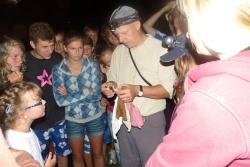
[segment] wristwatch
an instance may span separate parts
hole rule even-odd
[[[143,88],[143,86],[141,85],[139,85],[139,89],[138,96],[141,97],[144,95]]]

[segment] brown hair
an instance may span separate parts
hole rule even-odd
[[[33,41],[34,43],[38,42],[39,39],[45,41],[50,41],[54,40],[54,33],[52,29],[48,23],[42,22],[35,22],[37,23],[33,23],[29,28],[29,37],[30,41]]]
[[[182,32],[187,32],[188,29],[186,17],[181,13],[177,7],[176,7],[174,8],[170,11],[171,12],[166,13],[166,16],[169,23],[170,28],[172,32],[172,33],[176,35],[177,31],[176,27],[177,28],[181,29]]]
[[[13,84],[5,90],[3,94],[0,97],[0,124],[3,129],[10,128],[13,126],[17,118],[17,114],[18,110],[23,109],[26,107],[26,102],[24,98],[23,97],[24,94],[28,92],[33,92],[35,96],[41,97],[42,93],[42,91],[40,87],[35,84],[31,82],[26,82],[22,81]]]
[[[72,41],[79,40],[81,40],[83,43],[83,38],[81,33],[77,31],[73,30],[69,31],[65,34],[64,40],[64,44],[65,46],[69,45]]]

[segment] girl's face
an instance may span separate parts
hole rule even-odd
[[[87,57],[92,57],[93,51],[93,47],[90,45],[84,45],[84,49],[83,54],[89,56]]]
[[[110,43],[115,46],[119,45],[119,41],[117,37],[116,37],[114,33],[113,35],[113,32],[109,30],[107,33],[107,37]]]
[[[20,71],[23,61],[23,58],[24,54],[22,50],[19,46],[13,46],[9,48],[9,52],[6,62],[9,66],[11,71]]]
[[[33,92],[28,92],[22,97],[25,99],[26,105],[24,109],[25,111],[24,110],[25,115],[28,119],[32,121],[39,118],[43,117],[45,114],[45,105],[46,101],[35,95],[34,94]]]
[[[110,50],[106,50],[102,52],[101,55],[100,61],[105,65],[108,66],[110,66],[110,64],[112,56],[112,51]]]
[[[64,46],[64,48],[67,53],[69,59],[71,60],[78,61],[82,59],[83,55],[83,51],[84,47],[83,43],[81,39],[76,39],[78,40],[75,40],[71,42],[66,46]]]

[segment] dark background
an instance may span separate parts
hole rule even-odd
[[[129,5],[136,8],[139,12],[141,16],[143,21],[148,18],[152,14],[159,9],[165,4],[167,0],[107,0],[0,0],[0,31],[12,30],[13,25],[23,24],[27,26],[36,21],[44,21],[49,22],[52,26],[56,25],[59,26],[80,27],[86,23],[94,23],[100,25],[107,22],[108,18],[114,9],[120,5]],[[20,1],[17,3],[11,3],[11,1]]]
[[[84,24],[93,24],[100,28],[104,23],[108,23],[109,16],[111,15],[112,11],[120,5],[128,5],[135,8],[139,11],[141,18],[142,23],[147,19],[154,13],[164,6],[169,0],[0,0],[0,35],[6,35],[10,36],[15,37],[23,41],[27,50],[31,49],[29,44],[28,35],[28,29],[29,25],[35,22],[40,21],[48,22],[52,27],[55,31],[60,30],[66,31],[70,29],[74,29],[82,31]],[[155,28],[170,35],[169,27],[163,15],[156,24]]]

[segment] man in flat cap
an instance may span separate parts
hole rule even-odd
[[[108,97],[112,97],[116,94],[125,103],[131,103],[139,109],[144,121],[144,125],[140,128],[133,126],[129,126],[129,119],[123,123],[117,135],[120,147],[121,165],[123,167],[144,167],[147,160],[162,140],[162,138],[165,134],[165,129],[166,123],[164,114],[164,110],[166,106],[166,98],[171,98],[173,89],[172,84],[175,78],[174,65],[164,66],[160,64],[160,57],[168,51],[161,46],[161,41],[155,39],[151,36],[145,34],[141,28],[140,18],[138,12],[134,9],[128,6],[119,6],[112,14],[109,22],[112,29],[118,38],[121,44],[117,47],[113,53],[110,69],[107,76],[109,81],[102,85],[102,92]],[[109,88],[115,83],[118,85],[118,89]],[[126,117],[131,119],[131,116]]]

